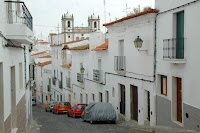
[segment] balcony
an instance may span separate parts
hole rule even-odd
[[[118,72],[122,71],[125,71],[126,69],[126,57],[124,56],[115,56],[114,59],[114,70],[116,71],[120,71]]]
[[[29,11],[24,2],[20,1],[5,1],[7,5],[7,16],[6,33],[6,38],[8,39],[15,45],[21,46],[21,44],[32,44],[33,42],[34,35],[33,34],[33,19]]]
[[[66,86],[69,88],[71,88],[70,82],[70,78],[67,78],[66,81]]]
[[[163,59],[167,61],[170,61],[170,63],[186,63],[186,60],[184,54],[184,40],[185,42],[184,38],[174,38],[172,39],[167,39],[163,40]]]
[[[83,83],[83,75],[79,73],[77,73],[77,81]]]
[[[59,81],[59,88],[62,89],[63,87],[63,82],[61,81]]]
[[[47,85],[47,91],[50,92],[51,92],[51,85]]]
[[[93,80],[98,82],[102,82],[102,78],[101,80],[102,74],[101,73],[102,71],[101,70],[97,70],[93,69]]]
[[[53,85],[56,85],[56,78],[54,77],[52,77],[52,81]]]

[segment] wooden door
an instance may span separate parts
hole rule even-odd
[[[181,78],[177,78],[177,121],[178,121],[182,123],[182,82]]]
[[[137,121],[138,121],[138,90],[136,86],[134,86],[133,89],[133,119]]]
[[[120,84],[121,93],[121,97],[120,108],[120,112],[121,114],[125,114],[125,86]]]

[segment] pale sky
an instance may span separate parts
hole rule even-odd
[[[50,33],[58,33],[58,27],[58,23],[61,28],[61,15],[65,13],[68,11],[69,13],[74,15],[74,18],[75,26],[82,26],[86,27],[88,23],[88,16],[89,16],[94,13],[96,16],[99,15],[101,20],[101,28],[103,32],[103,26],[102,26],[105,22],[104,4],[104,0],[24,0],[25,3],[31,13],[33,17],[34,32],[36,37],[36,38],[41,39],[41,38],[46,41],[47,41],[48,35]],[[126,10],[125,12],[126,4],[127,2],[128,11],[133,11],[133,7],[138,7],[139,4],[141,8],[141,10],[146,6],[151,6],[153,9],[155,6],[155,0],[105,0],[106,6],[105,11],[106,9],[106,22],[114,21],[117,17],[119,19],[126,16]],[[60,27],[59,31],[62,31]]]

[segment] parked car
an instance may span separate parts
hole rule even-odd
[[[77,117],[81,117],[82,112],[84,111],[85,107],[87,107],[88,104],[82,104],[81,103],[71,106],[69,110],[68,111],[68,117],[73,116],[74,118]]]
[[[48,105],[45,107],[45,111],[48,112],[49,111],[50,113],[53,109],[53,106],[57,103],[54,101],[52,101],[46,104]]]
[[[52,113],[57,113],[55,114],[63,113],[67,113],[69,108],[71,107],[71,106],[70,102],[58,101],[60,102],[56,102],[56,103],[53,107]]]
[[[35,106],[36,104],[36,98],[34,97],[32,97],[32,105]]]
[[[103,121],[107,122],[108,121],[114,124],[115,122],[116,124],[116,114],[115,110],[112,105],[113,104],[101,102],[96,102],[98,103],[91,103],[87,106],[82,114],[82,116],[81,116],[84,121],[88,121],[92,124],[94,122],[99,121]]]

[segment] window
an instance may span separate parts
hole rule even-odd
[[[62,95],[60,95],[60,101],[62,101]]]
[[[59,95],[57,93],[57,101],[59,101]]]
[[[55,69],[54,71],[54,78],[55,76]]]
[[[74,91],[74,100],[76,95]]]
[[[97,23],[95,21],[94,23],[94,28],[98,27],[97,26]]]
[[[46,95],[46,101],[48,101],[48,97]]]
[[[77,109],[86,109],[84,108],[88,106],[86,105],[77,105]]]
[[[76,40],[79,40],[79,37],[76,37]]]
[[[167,96],[167,76],[161,75],[161,94]]]
[[[83,103],[83,97],[81,93],[80,96],[80,103]]]
[[[112,97],[115,97],[115,90],[113,86],[112,91]]]
[[[103,93],[99,92],[99,102],[103,102],[102,94]]]
[[[94,102],[95,100],[95,94],[92,93],[92,98]]]
[[[72,27],[70,25],[70,21],[68,21],[68,27]]]

